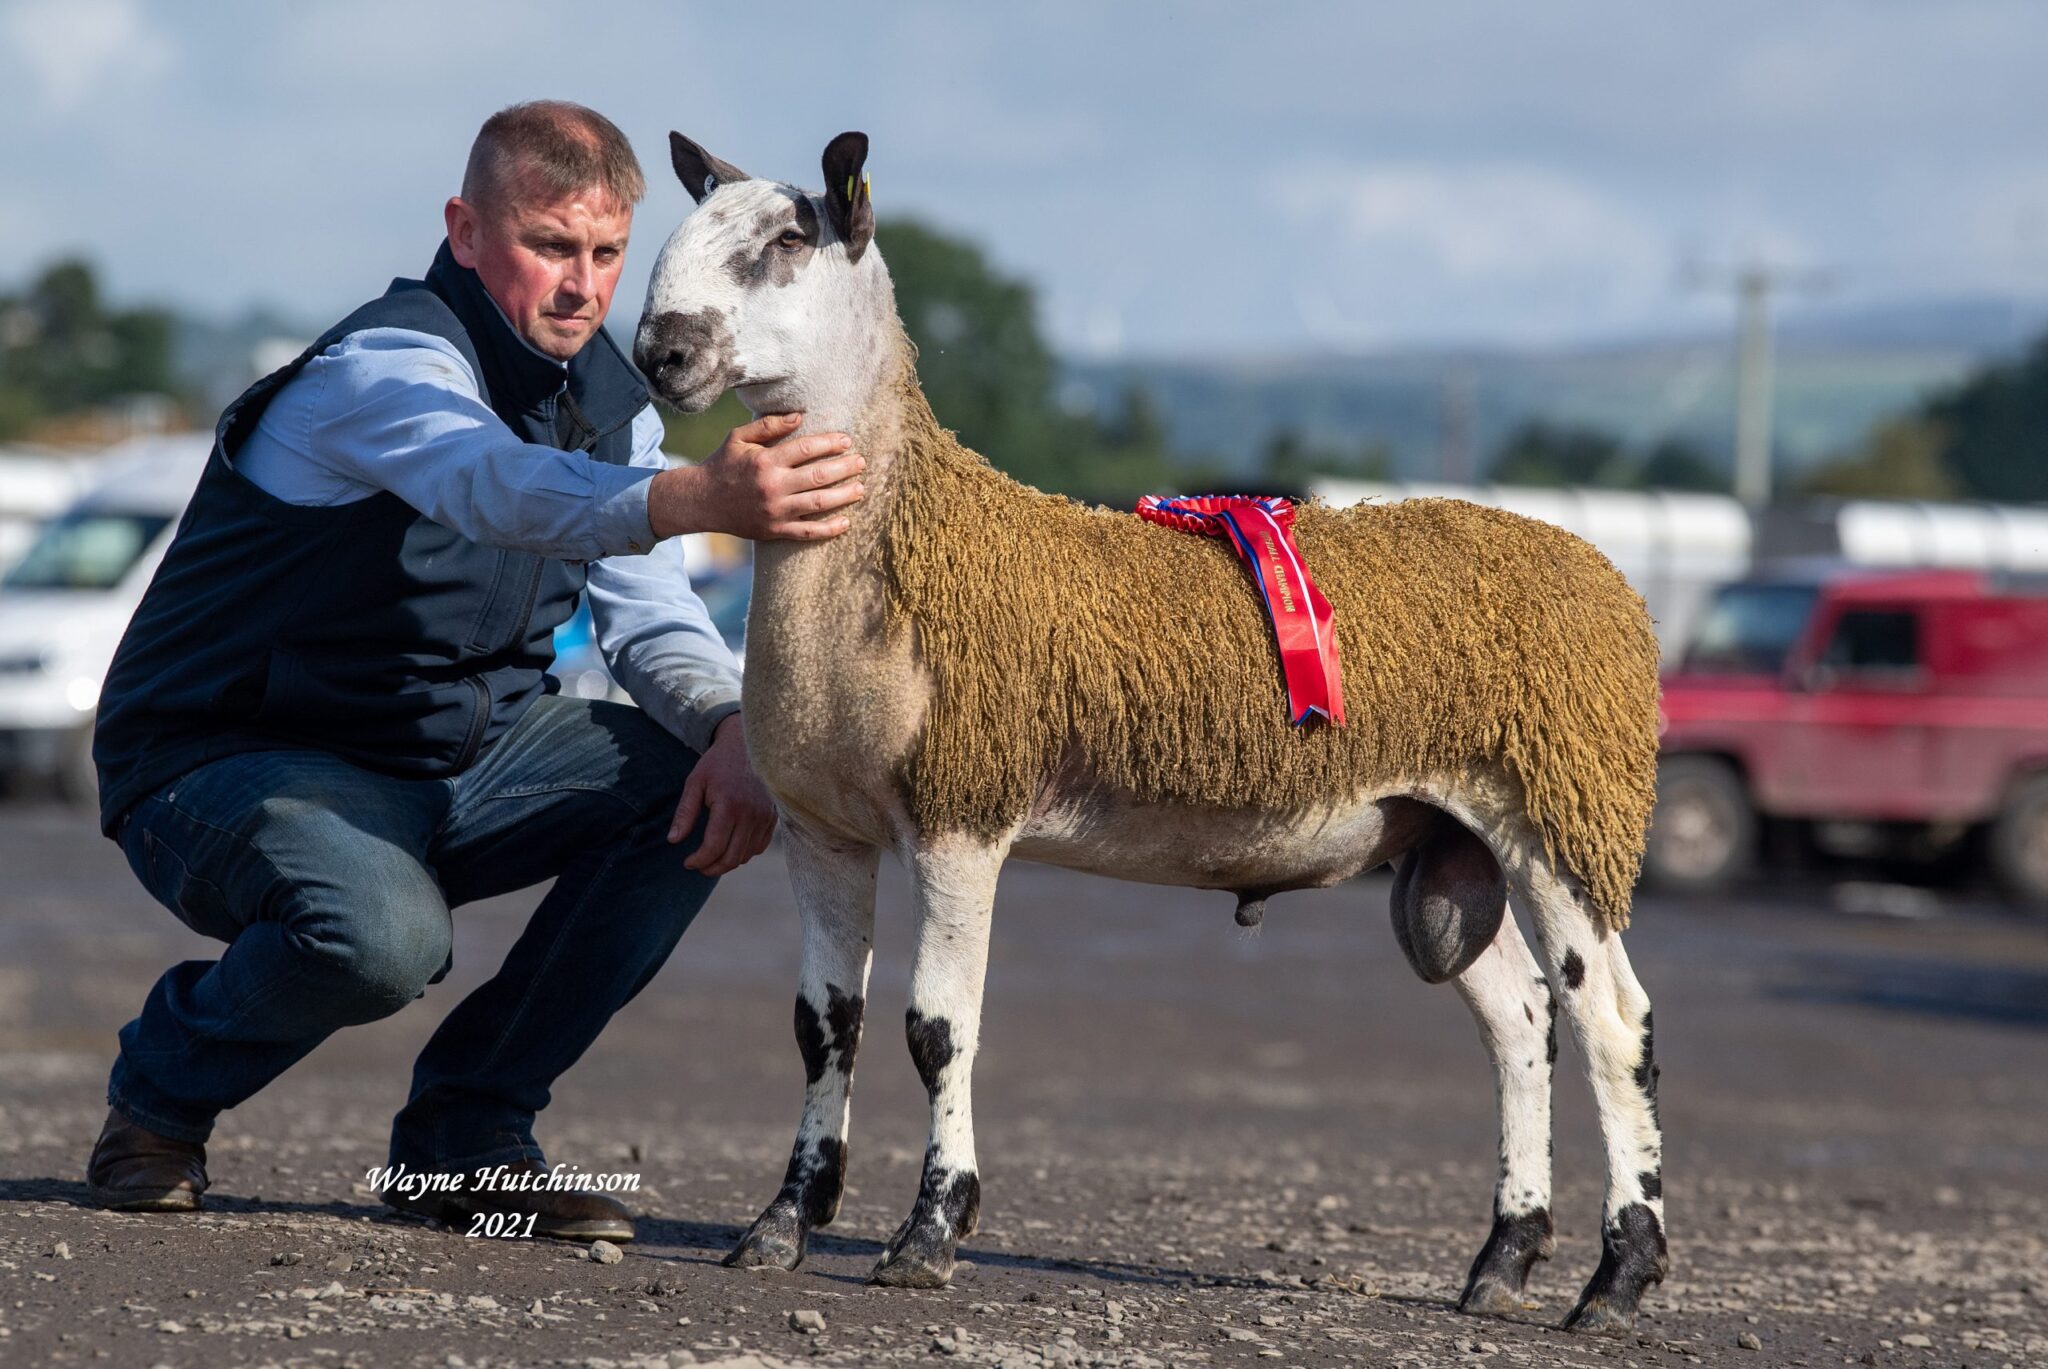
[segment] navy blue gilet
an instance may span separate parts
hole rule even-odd
[[[223,412],[211,454],[170,546],[115,654],[101,693],[95,739],[103,829],[112,835],[132,805],[197,766],[239,752],[284,748],[322,750],[374,771],[410,779],[461,773],[549,688],[553,630],[573,613],[585,579],[583,565],[478,544],[428,518],[391,492],[325,508],[291,504],[265,492],[236,471],[232,459],[273,397],[317,354],[353,332],[385,326],[445,337],[472,365],[485,401],[519,438],[617,464],[630,463],[632,419],[650,401],[644,380],[601,328],[564,369],[527,347],[490,299],[476,273],[457,264],[444,241],[424,281],[395,280],[386,294],[354,311],[289,364],[255,384]]]

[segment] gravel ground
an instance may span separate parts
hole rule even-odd
[[[610,1264],[561,1243],[476,1239],[394,1218],[361,1186],[405,1089],[409,1059],[445,1010],[493,967],[531,900],[514,898],[459,911],[456,973],[395,1018],[338,1036],[216,1132],[206,1213],[179,1217],[105,1215],[83,1205],[82,1163],[100,1121],[113,1036],[165,964],[211,951],[139,892],[114,848],[59,810],[13,806],[0,823],[0,1363],[395,1365],[971,1362],[975,1364],[2048,1365],[2048,926],[1956,897],[1814,886],[1720,905],[1641,902],[1630,954],[1657,1007],[1672,1270],[1633,1337],[1595,1341],[1552,1330],[1598,1259],[1599,1156],[1591,1109],[1568,1039],[1558,1072],[1557,1255],[1531,1282],[1541,1307],[1517,1323],[1460,1317],[1450,1306],[1487,1229],[1495,1147],[1490,1070],[1456,995],[1415,981],[1391,944],[1382,881],[1276,899],[1261,932],[1236,929],[1229,897],[1142,888],[1016,865],[1000,896],[977,1092],[984,1221],[948,1291],[883,1291],[861,1281],[916,1192],[923,1095],[893,1024],[906,996],[910,929],[901,879],[885,874],[867,1047],[858,1075],[850,1191],[840,1218],[796,1275],[729,1272],[716,1262],[777,1186],[800,1100],[802,1071],[789,1030],[798,930],[775,852],[728,879],[667,970],[565,1081],[541,1126],[552,1160],[642,1176],[640,1240]]]

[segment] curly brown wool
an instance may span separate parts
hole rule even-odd
[[[1038,491],[1004,476],[937,423],[911,371],[900,394],[904,434],[881,552],[890,613],[911,626],[933,680],[932,703],[903,781],[919,828],[998,835],[1022,819],[1045,777],[1075,765],[1144,802],[1288,811],[1320,804],[1403,776],[1452,775],[1498,760],[1522,785],[1527,813],[1609,929],[1625,928],[1653,800],[1657,742],[1658,650],[1642,599],[1594,547],[1550,524],[1452,499],[1423,499],[1338,510],[1313,501],[1297,510],[1298,546],[1335,611],[1349,726],[1290,725],[1271,623],[1230,546]]]

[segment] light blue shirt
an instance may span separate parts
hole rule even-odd
[[[576,453],[524,442],[486,405],[467,361],[446,339],[402,328],[359,330],[315,357],[274,398],[234,459],[235,468],[263,490],[294,505],[344,505],[389,490],[435,521],[478,543],[587,563],[587,592],[599,648],[614,677],[636,703],[691,748],[705,751],[717,724],[740,707],[740,669],[686,578],[679,541],[653,538],[648,515],[648,481],[668,464],[661,451],[662,423],[650,404],[633,419],[631,464],[619,467]]]

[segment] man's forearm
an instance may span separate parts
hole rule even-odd
[[[656,474],[648,485],[648,512],[650,527],[657,540],[714,529],[703,521],[704,508],[703,475],[699,467],[679,466]]]

